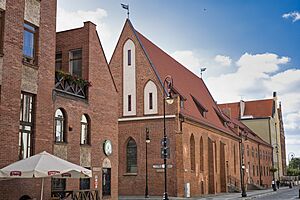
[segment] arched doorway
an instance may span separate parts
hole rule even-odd
[[[111,194],[111,163],[109,159],[107,158],[105,158],[102,165],[102,194],[103,198],[105,196],[110,196]]]

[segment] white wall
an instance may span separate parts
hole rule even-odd
[[[150,80],[150,82],[149,80],[145,86],[144,91],[144,113],[145,115],[150,114],[157,114],[157,87],[154,82]],[[149,107],[150,102],[149,101],[149,93],[152,93],[153,104],[153,108],[151,110]]]
[[[132,40],[128,39],[125,43],[123,47],[123,115],[125,116],[129,116],[136,115],[136,76],[135,55],[135,46]],[[131,111],[128,111],[128,95],[131,95]],[[128,50],[131,50],[131,64],[129,67],[128,64]]]

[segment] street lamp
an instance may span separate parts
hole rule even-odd
[[[169,74],[167,77],[166,75],[163,85],[163,150],[164,168],[164,189],[163,200],[169,200],[167,192],[167,166],[168,148],[167,144],[166,125],[165,106],[165,103],[171,104],[175,101],[174,100],[171,95],[171,90],[173,86],[173,80],[171,76]]]
[[[147,151],[147,147],[148,143],[150,143],[149,129],[147,126],[146,131],[146,141],[145,139],[146,143],[146,181],[145,194],[145,198],[149,198],[148,189],[148,162]]]
[[[240,143],[239,147],[240,149],[240,155],[241,153],[240,157],[241,161],[240,160],[241,170],[240,169],[241,177],[241,186],[242,194],[241,192],[242,197],[247,197],[247,194],[245,189],[244,178],[245,172],[244,155],[244,148],[243,139],[244,137],[246,141],[247,135],[248,134],[244,135],[243,133],[240,133],[240,137],[241,137],[239,144]]]
[[[291,159],[292,161],[293,159],[295,156],[296,155],[292,152],[291,151],[288,155],[288,160],[290,163]]]

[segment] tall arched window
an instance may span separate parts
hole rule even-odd
[[[190,156],[191,166],[191,170],[194,171],[195,169],[195,141],[193,133],[190,138]]]
[[[144,91],[144,114],[156,114],[157,112],[157,87],[154,82],[150,80],[150,82],[149,80],[145,86]]]
[[[89,128],[89,124],[88,117],[84,114],[83,116],[82,114],[81,121],[81,133],[80,144],[90,144],[89,132],[90,132]]]
[[[65,117],[63,112],[62,109],[57,109],[55,113],[55,142],[66,142],[65,127]]]
[[[126,172],[129,173],[137,173],[137,146],[135,140],[132,138],[130,138],[127,143],[126,150],[126,157],[127,163]]]
[[[200,143],[200,171],[202,171],[203,173],[204,169],[204,150],[203,143],[203,139],[201,136]]]

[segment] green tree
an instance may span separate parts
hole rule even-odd
[[[291,176],[295,176],[300,175],[300,158],[292,158],[290,162],[289,163],[288,169],[287,170],[287,174]]]

